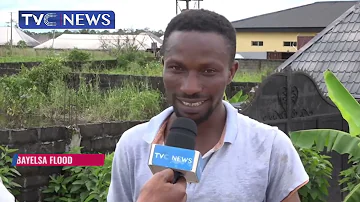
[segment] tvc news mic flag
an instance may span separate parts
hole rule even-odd
[[[151,148],[149,160],[148,164],[152,172],[152,173],[156,173],[168,168],[172,169],[179,172],[183,174],[187,182],[197,183],[200,181],[203,168],[203,162],[202,157],[199,151],[186,149],[177,147],[166,146],[166,145],[153,144]]]

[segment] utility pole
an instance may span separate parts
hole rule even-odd
[[[11,19],[10,20],[10,30],[11,34],[10,39],[10,47],[12,51],[13,41],[13,31],[12,26],[13,28],[12,24],[13,20],[12,19],[12,12],[10,12]]]
[[[197,1],[197,9],[200,9],[200,1],[205,1],[203,0],[176,0],[176,16],[178,13],[179,8],[181,13],[183,10],[182,10],[179,5],[179,1],[185,2],[183,1],[185,1],[186,9],[183,9],[185,10],[189,10],[190,8],[190,2],[194,2],[196,4]],[[195,10],[195,6],[194,4],[194,8]]]

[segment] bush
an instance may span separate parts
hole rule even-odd
[[[17,149],[10,149],[6,146],[7,147],[0,146],[1,153],[0,166],[0,176],[3,183],[6,188],[14,195],[18,195],[19,193],[18,187],[19,188],[21,188],[21,185],[20,185],[15,182],[14,181],[15,177],[20,176],[22,175],[16,170],[16,167],[11,166],[12,162],[12,158],[8,155],[17,151]]]
[[[348,169],[342,170],[340,173],[341,180],[340,181],[340,185],[343,185],[344,187],[341,191],[347,193],[353,190],[356,186],[356,185],[360,184],[360,159],[352,157],[353,158],[350,158],[348,163],[351,165]]]
[[[87,52],[79,50],[80,49],[75,48],[71,50],[68,55],[67,58],[68,61],[77,62],[83,62],[87,61],[91,58],[91,54]]]
[[[146,64],[150,62],[150,58],[154,58],[154,56],[150,53],[142,51],[132,50],[123,50],[125,51],[121,51],[117,57],[118,66],[121,68],[122,68],[126,69],[130,63],[137,63],[140,67],[144,67]]]
[[[111,176],[111,169],[114,153],[106,154],[104,166],[95,167],[64,167],[61,175],[56,176],[54,175],[50,176],[50,180],[49,185],[42,191],[45,195],[44,201],[52,201],[57,202],[61,201],[68,202],[77,202],[81,201],[94,202],[105,202],[110,184]],[[74,148],[70,153],[80,153],[81,148]]]
[[[315,150],[299,148],[298,151],[303,164],[310,178],[309,183],[303,187],[299,190],[299,194],[302,202],[326,202],[327,200],[329,184],[329,179],[331,179],[332,173],[333,168],[331,163],[326,159],[330,159],[330,157],[325,155],[321,155],[317,152]]]

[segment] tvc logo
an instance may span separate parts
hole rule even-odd
[[[19,27],[23,29],[115,29],[115,13],[112,11],[19,11]]]

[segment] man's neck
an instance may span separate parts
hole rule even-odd
[[[209,119],[205,121],[198,125],[198,129],[197,127],[198,133],[196,139],[196,150],[201,152],[202,156],[203,155],[211,149],[217,144],[220,139],[225,126],[226,120],[226,109],[222,102],[218,107],[217,107],[209,118]],[[174,112],[171,116],[167,125],[170,126],[177,117],[176,116]],[[170,127],[166,127],[166,137],[168,133],[170,128]]]

